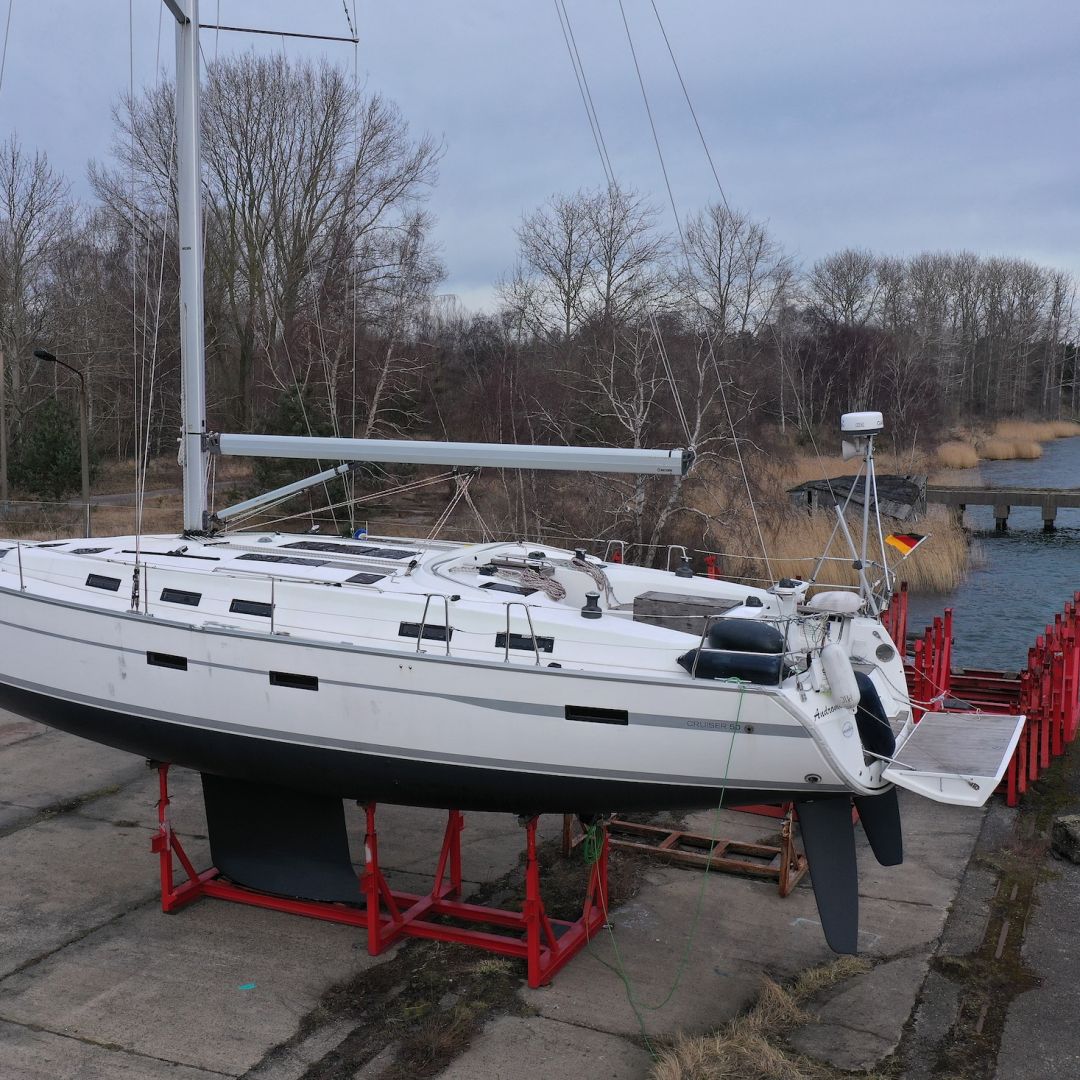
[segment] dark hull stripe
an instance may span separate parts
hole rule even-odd
[[[365,801],[528,814],[574,812],[587,813],[678,808],[689,809],[783,801],[811,796],[843,795],[847,793],[810,785],[791,790],[723,786],[719,779],[713,787],[574,776],[561,776],[422,761],[282,742],[170,723],[52,697],[0,683],[0,706],[56,728],[149,758],[185,766],[202,772]]]

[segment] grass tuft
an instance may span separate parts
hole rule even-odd
[[[977,467],[979,461],[979,456],[974,446],[966,442],[952,441],[940,445],[935,452],[936,461],[939,466],[952,469],[965,469]]]
[[[803,1006],[816,994],[844,980],[869,971],[871,966],[866,960],[855,957],[844,957],[836,961],[805,971],[792,983],[784,987],[767,977],[752,1007],[715,1033],[703,1036],[680,1035],[660,1053],[652,1071],[652,1080],[826,1080],[833,1073],[812,1060],[786,1050],[778,1041],[786,1032],[813,1019]]]

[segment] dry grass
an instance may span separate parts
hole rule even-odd
[[[786,1032],[814,1018],[803,1007],[816,994],[844,980],[870,970],[870,964],[861,958],[845,957],[831,963],[806,971],[786,988],[767,978],[752,1008],[714,1034],[703,1036],[678,1036],[670,1047],[660,1053],[652,1071],[652,1080],[824,1080],[833,1073],[812,1060],[789,1052],[779,1041]]]
[[[839,456],[819,456],[811,454],[798,454],[791,458],[771,457],[754,462],[754,473],[786,489],[808,481],[854,474],[859,468],[859,460],[845,460]],[[913,475],[927,473],[932,462],[931,456],[920,451],[913,454],[909,452],[900,454],[889,452],[875,453],[875,461],[879,474]]]
[[[994,436],[987,440],[979,446],[979,456],[987,460],[1009,460],[1018,459],[1033,460],[1042,456],[1042,449],[1038,442],[1025,439],[1018,440]]]
[[[935,460],[939,466],[950,469],[967,469],[976,467],[979,462],[979,456],[974,446],[965,442],[951,441],[939,445],[935,452]]]
[[[1060,438],[1080,435],[1080,425],[1072,421],[1040,421],[1008,420],[997,423],[993,433],[1001,438],[1031,442],[1041,442]]]
[[[833,586],[857,586],[858,582],[842,536],[833,536],[835,521],[833,514],[822,511],[811,514],[792,507],[783,514],[765,522],[763,531],[773,579],[784,577],[808,578],[814,569],[817,559],[832,539],[828,554],[833,561],[826,561],[818,578],[818,584]],[[963,528],[945,508],[933,506],[921,522],[897,527],[930,534],[930,538],[904,561],[902,575],[913,591],[924,593],[948,592],[961,582],[972,565],[972,553]],[[722,568],[723,575],[749,580],[763,580],[766,576],[763,558],[748,555],[727,557]],[[856,522],[850,522],[853,538],[859,545],[861,533]]]

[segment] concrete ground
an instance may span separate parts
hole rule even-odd
[[[430,943],[410,942],[372,959],[357,929],[206,899],[167,917],[159,911],[157,861],[149,849],[155,822],[156,776],[134,757],[0,714],[0,1076],[7,1080],[207,1080],[219,1077],[282,1080],[409,1075],[395,1065],[402,1044],[389,1024],[365,1012],[365,995],[393,995],[425,974],[409,961]],[[510,965],[511,999],[441,1071],[444,1078],[647,1077],[652,1064],[644,1039],[715,1030],[754,1000],[765,975],[782,981],[830,960],[808,882],[783,901],[771,883],[716,873],[707,875],[658,863],[646,866],[636,894],[612,913],[612,933],[604,933],[545,988],[529,991],[518,965]],[[945,809],[914,798],[904,801],[907,861],[900,868],[880,868],[861,847],[861,949],[875,964],[870,972],[839,984],[811,1004],[817,1019],[791,1034],[789,1045],[840,1070],[866,1070],[883,1062],[893,1077],[905,1070],[905,1032],[984,823],[983,812]],[[441,813],[385,806],[380,812],[380,850],[393,884],[420,890],[441,838]],[[517,869],[523,832],[509,816],[468,814],[463,864],[470,891]],[[173,822],[198,866],[208,861],[198,777],[173,770]],[[775,822],[740,813],[693,814],[687,825],[748,841],[775,832]],[[1075,906],[1073,880],[1062,878],[1060,903]],[[550,840],[562,824],[552,817],[542,827]],[[1007,1076],[1049,1075],[1033,1069]]]

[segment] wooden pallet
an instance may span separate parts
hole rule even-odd
[[[808,871],[807,858],[794,846],[792,814],[789,808],[781,823],[781,841],[779,845],[741,842],[615,818],[607,824],[610,848],[654,857],[677,865],[737,874],[776,881],[780,897],[787,897]],[[572,815],[564,815],[563,850],[565,856],[585,837]]]

